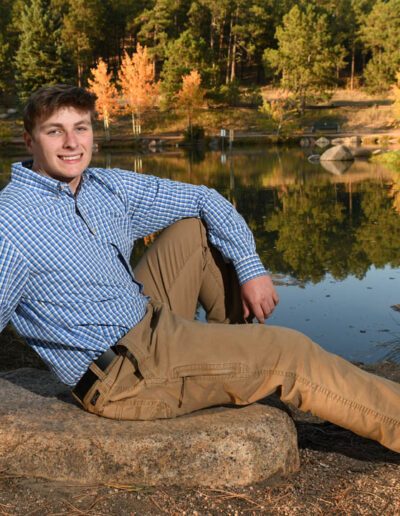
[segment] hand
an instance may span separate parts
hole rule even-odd
[[[278,303],[279,302],[279,298],[271,279],[269,275],[263,275],[248,281],[241,286],[241,296],[245,320],[250,316],[255,316],[260,323],[264,323],[265,318],[269,317]]]

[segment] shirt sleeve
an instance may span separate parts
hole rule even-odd
[[[25,286],[27,282],[29,273],[27,265],[19,251],[7,240],[2,236],[0,236],[0,331],[2,331],[11,318],[19,303]]]
[[[128,195],[129,209],[135,233],[135,238],[140,238],[168,226],[182,218],[195,217],[203,219],[207,227],[210,242],[219,249],[225,259],[233,263],[237,272],[240,284],[267,273],[257,253],[253,236],[244,219],[228,201],[216,191],[203,186],[198,186],[120,170]]]

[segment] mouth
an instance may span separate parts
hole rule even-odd
[[[58,158],[66,162],[73,162],[77,161],[81,159],[83,155],[83,153],[80,153],[80,154],[64,156],[63,155],[59,155]]]

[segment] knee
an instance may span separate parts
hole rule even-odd
[[[198,241],[204,244],[207,240],[206,232],[206,228],[204,222],[200,219],[192,217],[189,218],[181,219],[165,229],[163,233],[175,241],[179,240],[184,241]]]
[[[314,355],[322,350],[319,345],[315,343],[307,336],[299,331],[288,328],[275,326],[270,327],[274,333],[273,341],[276,347],[284,354],[289,357],[296,357],[296,360],[302,359],[309,360]]]

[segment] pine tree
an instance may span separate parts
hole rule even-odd
[[[132,117],[132,122],[133,134],[138,135],[141,133],[141,119],[146,110],[150,109],[155,105],[159,91],[159,82],[155,82],[154,77],[154,69],[153,64],[148,55],[146,46],[142,47],[138,42],[136,52],[130,57],[126,52],[122,61],[118,76],[118,81],[121,88],[122,96],[126,103],[126,110]]]
[[[396,74],[400,65],[400,0],[390,0],[388,1],[378,0],[369,14],[366,18],[361,28],[361,37],[364,44],[372,53],[372,59],[368,62],[364,71],[364,75],[367,85],[371,91],[380,91],[391,88],[390,86],[395,80]]]
[[[232,13],[235,7],[235,3],[230,0],[220,0],[216,2],[213,0],[194,0],[189,11],[190,29],[190,34],[197,40],[203,40],[209,42],[209,55],[212,68],[215,75],[215,82],[218,84],[224,80],[228,72],[228,68],[230,63],[230,58],[228,61],[228,46],[230,49],[231,34],[226,36],[227,28],[231,29],[230,22]],[[202,57],[207,59],[207,54]]]
[[[326,96],[328,91],[334,86],[334,73],[338,63],[338,58],[341,48],[333,45],[332,39],[328,29],[327,18],[325,14],[319,14],[313,4],[308,4],[302,8],[295,5],[283,19],[283,25],[278,27],[276,31],[276,37],[278,41],[278,50],[268,49],[264,52],[264,60],[267,67],[271,67],[276,73],[281,75],[281,86],[295,94],[303,107],[308,100]]]
[[[0,4],[0,93],[9,90],[11,85],[13,72],[11,56],[12,56],[12,46],[10,43],[7,32],[7,27],[9,23],[11,14],[11,0],[3,0]]]
[[[4,38],[2,33],[0,33],[0,70],[2,71],[0,75],[0,92],[5,91],[7,87],[7,83],[6,70],[10,70],[9,55],[8,53],[9,49],[9,44],[4,42]]]
[[[118,110],[117,97],[117,91],[115,86],[111,81],[112,74],[107,72],[107,65],[101,58],[96,67],[90,70],[93,76],[93,79],[88,79],[89,86],[89,90],[97,96],[96,105],[96,109],[99,119],[103,120],[106,138],[108,142],[110,139],[110,131],[109,129],[110,123]]]
[[[62,38],[66,47],[71,53],[76,66],[78,77],[78,83],[81,87],[84,79],[84,73],[88,68],[93,59],[94,48],[103,37],[102,35],[105,33],[102,20],[106,17],[101,0],[69,0],[69,8],[67,13],[63,17]]]
[[[23,7],[19,24],[21,32],[19,37],[20,43],[15,59],[17,91],[21,101],[25,101],[32,92],[42,86],[67,81],[70,70],[64,47],[60,37],[60,26],[51,9],[48,8],[44,0],[32,0],[30,4]]]
[[[209,78],[213,75],[206,43],[203,39],[196,38],[189,29],[181,34],[179,38],[168,45],[166,56],[167,58],[164,63],[161,75],[162,79],[162,89],[167,103],[172,103],[182,83],[182,77],[194,69],[201,70],[202,81],[208,86]]]

